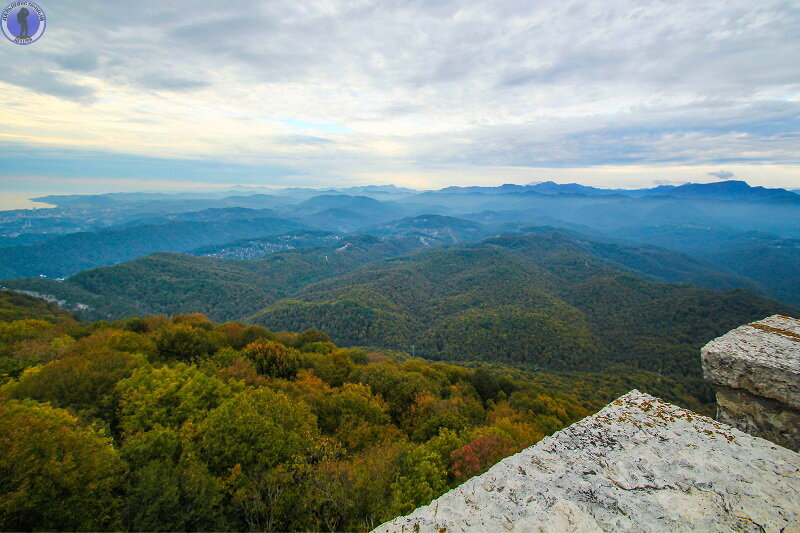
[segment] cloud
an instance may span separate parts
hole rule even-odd
[[[180,77],[156,73],[141,76],[137,80],[141,86],[151,89],[157,90],[178,91],[196,90],[201,88],[208,87],[210,83],[203,80]]]
[[[29,94],[44,94],[76,102],[91,103],[97,95],[92,87],[76,82],[72,77],[63,75],[50,69],[40,68],[35,65],[20,64],[6,64],[4,69],[0,69],[0,81],[25,88]]]
[[[212,160],[229,165],[280,166],[310,175],[356,180],[364,173],[434,173],[462,169],[514,167],[569,168],[689,165],[717,168],[734,164],[800,165],[800,39],[800,6],[785,1],[700,3],[690,0],[642,3],[633,0],[520,2],[513,0],[468,3],[455,0],[380,2],[369,0],[289,0],[213,2],[209,0],[140,1],[135,10],[121,2],[77,1],[46,6],[49,21],[46,35],[32,47],[0,46],[0,80],[5,112],[0,115],[0,131],[25,144],[125,154],[134,157]],[[184,168],[186,180],[202,174],[196,167]]]
[[[64,54],[55,54],[50,57],[53,61],[62,68],[66,70],[81,72],[90,72],[94,70],[99,66],[98,55],[92,51],[86,50],[82,50]]]
[[[716,171],[712,172],[709,172],[708,175],[715,177],[721,180],[728,180],[734,177],[736,175],[732,172],[728,171]]]

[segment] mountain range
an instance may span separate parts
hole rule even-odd
[[[702,343],[736,326],[775,313],[793,314],[800,303],[800,210],[795,193],[732,181],[699,185],[667,186],[627,191],[551,183],[489,187],[455,187],[423,192],[391,187],[364,187],[346,190],[293,189],[199,196],[145,194],[50,198],[59,208],[0,212],[0,286],[54,302],[84,320],[110,320],[154,314],[204,313],[216,321],[240,320],[274,330],[322,329],[339,345],[372,347],[436,359],[509,363],[535,370],[608,372],[615,365],[671,376],[703,403],[710,401],[709,390],[702,382],[697,354]],[[52,313],[52,304],[42,304],[42,314]]]

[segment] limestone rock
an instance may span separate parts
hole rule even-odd
[[[701,350],[702,364],[705,379],[713,384],[747,391],[756,396],[774,399],[794,409],[800,409],[800,320],[779,315],[774,315],[763,320],[741,326],[710,342]]]
[[[742,326],[708,343],[701,351],[705,379],[715,385],[718,406],[717,419],[753,435],[762,437],[796,451],[800,451],[800,321],[789,317],[774,315],[763,320]]]
[[[378,526],[377,532],[418,532],[513,531],[554,532],[645,531],[687,532],[692,531],[790,531],[800,528],[800,455],[777,445],[634,390],[593,415],[498,463],[484,474],[470,480],[410,514]]]

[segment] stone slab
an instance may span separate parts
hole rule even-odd
[[[713,384],[747,391],[755,395],[773,399],[795,409],[800,409],[800,320],[779,315],[774,315],[764,319],[739,327],[708,343],[701,350],[702,364],[705,379]]]

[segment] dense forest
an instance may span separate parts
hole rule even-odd
[[[477,360],[522,363],[545,369],[601,369],[616,362],[684,379],[700,397],[709,391],[702,382],[698,351],[704,343],[738,325],[776,313],[791,313],[789,307],[743,290],[713,291],[683,284],[657,283],[623,270],[619,264],[584,252],[558,234],[497,237],[468,248],[425,252],[371,264],[344,275],[312,284],[253,316],[252,320],[269,328],[296,330],[315,327],[326,331],[334,341],[344,344],[390,347],[447,360]]]
[[[0,292],[0,479],[0,530],[115,530],[140,531],[223,530],[365,530],[428,501],[507,456],[601,407],[614,397],[636,387],[698,410],[702,406],[677,380],[624,366],[614,366],[602,372],[533,372],[527,367],[477,363],[456,365],[399,355],[337,347],[320,330],[287,333],[235,322],[216,324],[200,314],[131,318],[114,322],[80,322],[55,307],[24,295]]]
[[[84,271],[63,282],[38,278],[6,281],[10,288],[51,295],[65,302],[81,302],[83,317],[116,319],[133,316],[201,312],[218,321],[239,320],[276,330],[299,331],[314,328],[325,331],[338,345],[387,348],[438,360],[520,363],[537,370],[603,370],[616,363],[678,378],[704,403],[711,402],[710,388],[703,383],[697,352],[704,343],[738,325],[776,313],[793,314],[791,307],[742,289],[719,291],[665,280],[704,279],[707,285],[727,289],[736,285],[730,276],[709,269],[703,262],[664,250],[599,242],[570,231],[531,227],[522,235],[505,234],[475,243],[413,252],[405,241],[367,236],[347,236],[326,247],[307,247],[278,252],[250,261],[160,253],[117,265]],[[440,230],[441,217],[433,228]]]

